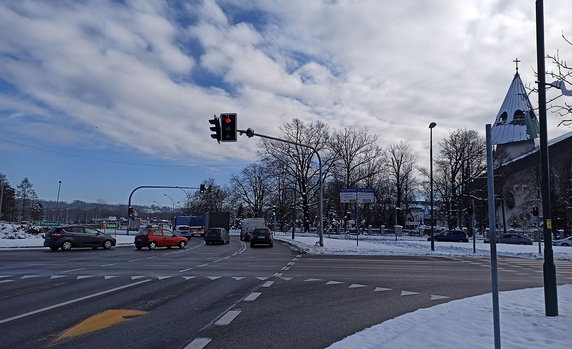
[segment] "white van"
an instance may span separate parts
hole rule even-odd
[[[241,227],[240,240],[247,241],[249,241],[250,237],[250,235],[249,235],[254,229],[259,228],[264,228],[266,227],[265,220],[264,218],[244,218],[241,223]]]

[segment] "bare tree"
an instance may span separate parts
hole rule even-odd
[[[18,188],[17,195],[21,202],[21,206],[20,219],[27,220],[30,216],[31,198],[37,197],[33,189],[33,185],[27,177],[22,180],[22,182],[16,187]]]
[[[464,206],[469,202],[469,184],[477,177],[484,173],[486,168],[485,157],[486,148],[484,139],[474,130],[459,129],[451,132],[448,138],[443,139],[440,143],[441,151],[436,161],[437,173],[435,180],[436,188],[438,192],[443,206],[441,212],[444,212],[450,227],[460,225]]]
[[[414,170],[416,167],[416,156],[410,146],[403,142],[390,144],[387,149],[387,153],[386,166],[391,184],[394,189],[396,211],[404,204],[408,204],[411,198],[412,193],[416,190],[416,180],[414,174]]]
[[[547,109],[560,116],[562,119],[558,126],[562,125],[572,127],[572,107],[571,98],[565,96],[559,88],[554,89],[558,91],[556,95],[547,100]],[[567,61],[560,57],[558,50],[556,54],[548,54],[547,57],[549,61],[554,67],[554,69],[546,72],[547,76],[551,78],[555,81],[560,81],[569,86],[572,86],[572,67],[568,65]],[[572,41],[562,34],[562,37],[567,44],[572,45]],[[531,90],[536,91],[536,87]],[[548,81],[550,84],[552,81]]]
[[[297,196],[301,198],[301,204],[304,216],[304,231],[309,231],[311,214],[310,209],[318,205],[319,175],[316,157],[313,150],[306,147],[297,146],[292,144],[266,139],[261,139],[260,144],[263,156],[269,161],[280,164],[291,183],[290,187],[295,188],[298,192]],[[283,124],[280,128],[282,134],[280,138],[296,143],[308,145],[316,149],[322,157],[322,181],[327,175],[329,166],[331,162],[326,152],[329,133],[327,125],[320,121],[307,123],[294,118],[291,122]]]
[[[246,204],[246,214],[255,217],[262,217],[264,207],[267,203],[269,201],[271,189],[271,180],[269,176],[270,170],[265,166],[253,163],[244,168],[239,175],[232,176],[230,180],[233,194],[237,201]]]

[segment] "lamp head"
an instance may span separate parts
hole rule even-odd
[[[429,125],[430,130],[431,129],[434,128],[437,124],[435,122],[431,122]]]

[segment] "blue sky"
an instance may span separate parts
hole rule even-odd
[[[0,1],[0,172],[6,174],[13,187],[28,176],[40,198],[56,200],[59,179],[62,183],[60,200],[104,201],[110,203],[125,203],[131,190],[140,185],[197,186],[208,177],[223,185],[245,165],[257,159],[256,140],[240,136],[237,143],[218,144],[210,138],[208,119],[223,112],[237,112],[239,129],[253,128],[258,132],[279,136],[279,125],[296,117],[306,121],[323,120],[335,128],[347,126],[365,128],[380,136],[381,146],[403,140],[410,143],[422,163],[427,162],[428,124],[435,120],[434,138],[436,142],[454,129],[466,127],[484,133],[484,124],[493,122],[514,74],[514,58],[520,58],[520,73],[525,84],[533,84],[536,64],[534,1],[469,0],[461,2],[442,0],[385,2],[373,0],[305,1],[298,0],[248,1],[235,0],[171,1],[14,1]],[[554,0],[545,2],[546,52],[572,58],[572,50],[560,35],[572,36],[572,3],[568,0]],[[182,201],[183,191],[156,191],[137,194],[137,203],[171,203],[164,193]],[[556,128],[559,118],[553,115],[549,121],[549,138],[571,130]]]

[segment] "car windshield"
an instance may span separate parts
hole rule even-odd
[[[218,235],[222,233],[224,231],[221,229],[210,229],[207,231],[207,235]]]

